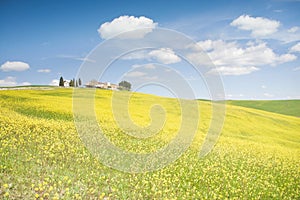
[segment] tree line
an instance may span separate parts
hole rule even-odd
[[[128,90],[128,92],[131,88],[131,83],[126,81],[121,81],[119,84],[120,89],[123,90]]]
[[[72,87],[78,87],[82,85],[82,82],[80,78],[77,80],[75,80],[74,77],[71,81],[70,79],[69,86]],[[65,85],[65,81],[62,76],[61,78],[60,76],[59,86],[64,87]]]
[[[122,81],[117,85],[119,85],[119,89],[122,90],[128,90],[128,92],[131,88],[131,83],[127,81]],[[69,83],[69,87],[77,87],[82,86],[82,82],[80,78],[77,80],[76,80],[73,78]],[[65,81],[61,75],[59,82],[59,86],[64,87],[65,85]],[[98,81],[94,80],[90,82],[94,82],[96,84],[97,82]]]

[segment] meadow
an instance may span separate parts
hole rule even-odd
[[[252,101],[246,100],[237,100],[233,101],[228,101],[228,104],[235,105],[263,110],[276,113],[300,117],[300,101],[298,100],[250,100]]]
[[[72,106],[72,89],[50,88],[46,90],[33,89],[29,90],[4,90],[0,92],[0,199],[300,199],[300,117],[281,114],[230,104],[226,104],[226,117],[221,135],[214,149],[205,158],[199,158],[199,150],[208,130],[211,114],[211,103],[207,101],[197,101],[200,111],[200,119],[196,135],[190,147],[179,159],[162,169],[157,171],[141,173],[125,173],[105,166],[89,152],[82,142],[76,130],[73,119]],[[106,90],[97,90],[95,96],[95,104],[97,119],[107,137],[115,145],[128,151],[139,153],[152,152],[168,143],[180,127],[180,105],[176,99],[166,98],[150,95],[137,93],[133,93],[129,103],[129,109],[132,120],[140,126],[145,126],[150,123],[149,110],[153,104],[160,104],[167,112],[165,126],[157,135],[146,139],[137,139],[123,133],[115,122],[111,106],[112,91]]]

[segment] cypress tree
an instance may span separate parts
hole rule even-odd
[[[59,86],[63,87],[64,86],[64,82],[63,77],[60,77]]]

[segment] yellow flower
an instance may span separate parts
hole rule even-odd
[[[43,197],[44,196],[45,197],[49,197],[49,193],[44,193]]]
[[[104,198],[105,194],[106,193],[101,193],[100,198],[100,199]]]

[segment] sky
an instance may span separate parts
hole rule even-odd
[[[181,81],[187,82],[194,94],[195,98],[211,98],[212,92],[205,77],[213,74],[220,77],[226,99],[300,99],[300,11],[300,0],[213,1],[82,1],[30,0],[26,1],[2,0],[0,4],[0,86],[31,85],[57,85],[60,77],[68,80],[77,76],[81,67],[91,64],[95,66],[102,62],[105,56],[96,54],[98,48],[102,48],[114,38],[126,31],[130,31],[141,28],[147,28],[125,36],[129,44],[146,39],[158,33],[160,29],[168,30],[182,35],[194,42],[189,45],[181,45],[181,49],[174,45],[180,43],[175,39],[165,46],[134,51],[116,59],[100,78],[98,75],[95,79],[115,83],[125,79],[133,83],[134,90],[166,96],[175,96],[174,91],[166,86],[160,80],[169,81],[175,77],[182,77]],[[199,62],[199,67],[206,64],[198,57],[203,52],[207,55],[213,65],[199,74],[190,64]],[[142,80],[153,85],[144,85],[136,80]],[[188,53],[180,55],[182,49],[189,49]],[[113,48],[122,48],[126,46],[117,45]],[[116,41],[124,41],[124,37]],[[163,31],[159,34],[167,34]],[[168,74],[172,70],[173,75]],[[89,79],[82,82],[87,83]]]

